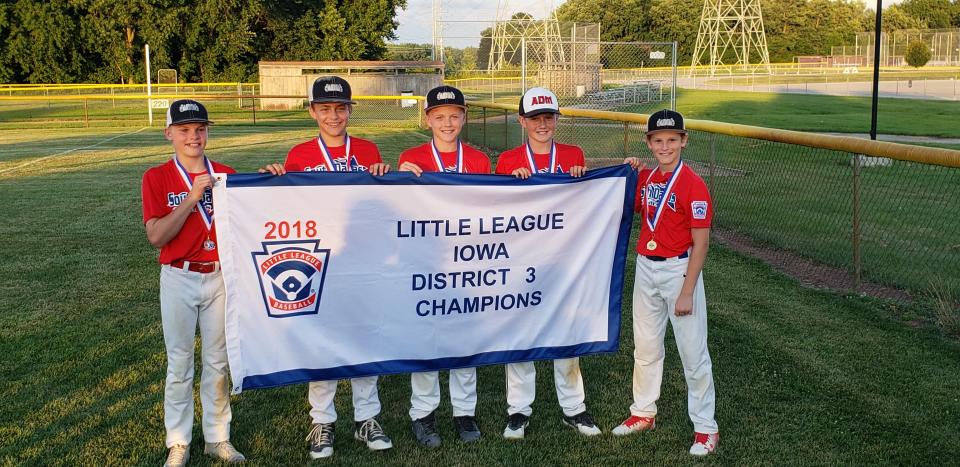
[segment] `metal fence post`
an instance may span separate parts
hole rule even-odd
[[[251,104],[253,120],[253,125],[257,125],[256,112],[256,96],[252,94],[251,99]]]
[[[509,129],[508,120],[508,111],[504,109],[504,144],[501,150],[505,150],[509,147],[508,138]]]
[[[709,146],[709,163],[708,167],[709,179],[709,188],[711,191],[715,191],[715,167],[716,145],[717,133],[710,133]],[[716,199],[714,199],[714,211],[716,211]]]
[[[483,135],[482,138],[482,146],[487,149],[487,124],[486,107],[482,107],[482,119],[483,123],[482,130]]]
[[[571,116],[570,118],[569,116],[571,123],[571,140],[575,145],[576,143],[576,118],[575,116]]]
[[[625,159],[628,155],[629,145],[629,123],[624,121],[623,128],[624,126],[623,139],[623,156]]]
[[[854,292],[859,293],[861,286],[861,274],[862,270],[860,240],[861,233],[860,212],[861,205],[860,194],[860,164],[861,154],[854,154],[852,165],[852,186],[853,190],[852,197],[852,242],[853,282]]]
[[[85,128],[89,127],[88,103],[88,99],[85,98],[83,102],[84,102],[84,126]]]

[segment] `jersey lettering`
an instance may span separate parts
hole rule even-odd
[[[173,209],[177,208],[185,200],[189,193],[184,191],[179,193],[169,192],[167,194],[167,206]],[[208,213],[213,213],[212,190],[205,190],[202,199],[199,204],[203,206],[204,210]]]
[[[337,172],[344,172],[353,171],[364,172],[369,171],[367,167],[359,164],[359,163],[355,155],[350,157],[351,163],[348,165],[346,157],[341,157],[333,159],[334,171]],[[330,170],[324,162],[315,166],[308,166],[304,168],[304,171],[311,171],[326,172]]]
[[[666,184],[656,184],[652,183],[647,185],[646,195],[646,202],[648,206],[657,206],[664,195],[666,188]],[[676,193],[671,193],[670,197],[667,201],[667,205],[671,210],[676,211]]]

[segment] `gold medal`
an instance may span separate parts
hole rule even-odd
[[[657,242],[651,239],[646,245],[647,249],[650,250],[655,250],[657,247]]]
[[[203,242],[203,246],[204,250],[209,251],[213,251],[216,247],[216,245],[212,240],[208,239],[207,240]]]

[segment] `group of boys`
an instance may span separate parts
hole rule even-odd
[[[149,242],[161,251],[160,305],[167,360],[164,411],[168,455],[166,465],[179,466],[188,463],[193,421],[194,335],[199,322],[202,348],[201,398],[204,452],[229,463],[246,460],[229,441],[231,419],[224,328],[224,286],[220,271],[211,190],[213,173],[235,173],[230,167],[208,160],[204,153],[210,121],[204,105],[192,100],[178,100],[168,108],[165,136],[175,148],[172,160],[148,170],[142,179],[143,217]],[[668,318],[673,326],[688,386],[688,411],[696,431],[690,454],[707,455],[717,447],[718,431],[714,416],[714,392],[711,363],[706,343],[706,308],[701,271],[707,252],[712,205],[704,182],[679,158],[688,138],[681,115],[667,109],[650,116],[646,141],[659,166],[649,170],[635,157],[623,161],[640,170],[635,210],[642,214],[633,303],[635,355],[631,416],[611,431],[616,436],[654,429],[663,366],[665,326]],[[310,87],[309,114],[319,127],[319,136],[291,148],[284,163],[272,163],[259,170],[281,176],[289,171],[366,172],[379,177],[390,171],[373,142],[348,135],[347,129],[354,103],[349,83],[338,76],[320,77]],[[560,111],[556,95],[544,88],[531,88],[520,98],[518,122],[528,134],[525,144],[500,154],[494,173],[525,179],[538,174],[564,173],[577,178],[588,170],[580,147],[554,142]],[[440,86],[428,91],[424,110],[432,141],[402,152],[397,168],[419,176],[424,172],[490,174],[489,157],[459,140],[467,116],[464,95],[456,87]],[[563,413],[562,422],[591,437],[602,432],[586,409],[584,386],[577,357],[553,361],[555,389]],[[439,374],[435,371],[411,374],[411,429],[419,445],[434,447],[441,445],[435,414],[441,399]],[[535,367],[533,361],[506,364],[507,423],[502,436],[507,439],[523,439],[535,397]],[[354,436],[372,450],[386,450],[393,445],[377,418],[381,409],[376,376],[351,378],[355,426]],[[319,381],[308,384],[312,423],[307,439],[310,458],[324,458],[333,455],[336,381]],[[474,442],[482,436],[476,420],[477,374],[475,367],[449,371],[449,387],[454,427],[462,442]]]

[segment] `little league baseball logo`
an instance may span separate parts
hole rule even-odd
[[[262,242],[263,251],[251,253],[259,280],[264,303],[268,316],[277,318],[313,314],[317,314],[321,296],[330,250],[319,248],[319,240],[311,241],[294,241]]]
[[[691,204],[692,218],[701,220],[706,219],[707,213],[707,201],[693,201]]]

